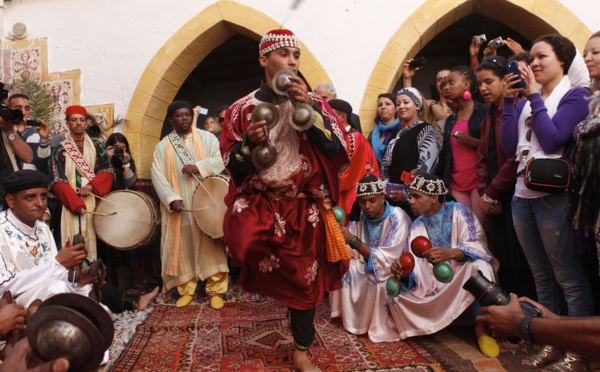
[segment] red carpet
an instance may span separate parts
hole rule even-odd
[[[286,309],[273,300],[258,301],[228,302],[223,310],[215,311],[205,304],[195,304],[179,309],[170,305],[157,305],[155,309],[139,327],[121,355],[112,366],[111,371],[292,371],[291,362],[293,342],[285,315]],[[324,371],[364,371],[401,369],[409,367],[423,371],[446,371],[425,350],[412,341],[374,344],[365,336],[354,336],[344,330],[339,319],[329,321],[329,305],[325,302],[317,308],[316,323],[317,335],[311,350],[313,363]]]

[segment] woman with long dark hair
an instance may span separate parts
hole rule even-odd
[[[586,98],[591,94],[587,88],[573,87],[567,73],[576,53],[575,47],[571,41],[561,35],[545,35],[535,41],[530,52],[530,66],[520,67],[520,72],[526,83],[525,89],[515,87],[522,81],[516,74],[508,74],[505,78],[504,110],[501,122],[501,145],[506,154],[515,154],[518,165],[517,180],[512,205],[512,213],[516,231],[535,280],[538,302],[553,312],[559,314],[567,310],[568,316],[591,316],[593,311],[590,287],[576,254],[573,228],[568,218],[570,203],[569,192],[555,193],[545,193],[528,188],[524,181],[524,168],[531,159],[555,158],[562,156],[567,159],[574,142],[572,134],[575,126],[586,117],[588,112]],[[569,352],[565,353],[547,344],[541,351],[521,362],[527,368],[537,368],[556,361],[549,369],[557,371],[567,367],[572,371],[583,371],[587,364],[586,358]],[[527,98],[515,105],[518,92],[523,92]]]
[[[128,189],[132,188],[137,180],[135,163],[131,155],[128,140],[122,133],[112,133],[105,142],[105,146],[107,153],[110,157],[113,170],[115,177],[112,191]]]
[[[504,93],[503,80],[506,73],[506,59],[501,56],[487,58],[476,68],[476,73],[479,89],[486,103],[490,104],[490,108],[481,125],[481,143],[477,150],[478,154],[478,160],[476,170],[478,181],[479,205],[485,214],[488,222],[488,240],[492,251],[500,263],[499,273],[499,282],[503,289],[510,293],[515,293],[519,296],[526,296],[535,300],[536,292],[533,277],[515,231],[510,204],[513,196],[517,165],[514,154],[506,154],[502,149],[500,142],[501,117],[504,109]]]

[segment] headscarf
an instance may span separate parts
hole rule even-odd
[[[380,120],[374,129],[371,136],[371,144],[374,152],[377,159],[378,163],[382,162],[385,151],[389,142],[392,138],[393,133],[398,130],[400,125],[399,119],[396,118],[389,126],[385,124]],[[386,132],[385,137],[383,142],[380,141],[380,132]]]
[[[397,94],[396,96],[402,95],[406,95],[413,100],[413,101],[417,107],[418,110],[421,110],[423,105],[421,95],[418,90],[412,87],[405,87],[407,88],[400,89]]]

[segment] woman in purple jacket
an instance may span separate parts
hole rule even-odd
[[[512,211],[515,228],[535,280],[538,301],[556,314],[564,312],[566,304],[569,316],[590,316],[593,312],[590,287],[576,255],[573,231],[568,214],[570,204],[569,193],[549,194],[528,189],[524,183],[523,168],[531,158],[545,158],[567,155],[573,144],[572,134],[576,125],[587,116],[587,103],[585,99],[590,93],[586,88],[572,88],[567,73],[576,51],[572,42],[560,35],[546,35],[536,40],[531,49],[530,66],[521,67],[520,71],[526,82],[526,88],[520,89],[515,87],[520,81],[519,77],[510,73],[504,79],[505,87],[504,110],[501,122],[501,144],[505,154],[515,154],[518,165],[515,192],[512,202]],[[535,368],[557,361],[549,370],[555,370],[560,365],[574,371],[584,370],[587,364],[586,359],[569,352],[563,355],[562,351],[546,345],[541,351],[522,361],[524,367]],[[515,105],[516,97],[519,92],[523,92],[527,98]]]

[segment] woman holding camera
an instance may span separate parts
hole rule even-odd
[[[531,49],[530,65],[519,69],[526,82],[526,88],[516,88],[521,82],[521,76],[509,73],[504,80],[505,87],[504,110],[501,122],[501,144],[505,153],[516,155],[518,166],[515,194],[512,200],[512,214],[517,235],[535,279],[538,301],[554,313],[564,312],[566,303],[569,316],[590,316],[593,312],[590,288],[576,254],[573,229],[565,211],[569,211],[570,201],[569,192],[553,193],[537,191],[526,186],[524,176],[525,166],[533,159],[556,158],[570,153],[573,142],[572,134],[576,125],[586,117],[589,90],[579,87],[572,88],[567,72],[576,53],[575,47],[571,41],[560,35],[545,35],[536,40]],[[559,361],[550,366],[550,370],[562,370],[583,371],[588,363],[583,357],[567,352],[564,356],[560,350],[547,345],[541,351],[521,362],[527,368],[537,368],[552,362]],[[523,92],[527,98],[515,105],[518,92]]]
[[[478,158],[476,169],[478,180],[477,188],[480,196],[478,204],[488,218],[488,239],[495,257],[500,261],[499,277],[501,286],[508,292],[535,299],[536,293],[533,277],[524,255],[515,231],[510,204],[513,196],[517,165],[514,154],[505,154],[500,143],[500,136],[501,118],[504,107],[503,101],[504,95],[503,79],[506,74],[506,59],[498,56],[486,59],[477,67],[476,74],[480,91],[486,103],[491,104],[490,109],[481,126],[481,143],[477,150]]]
[[[112,133],[105,142],[106,151],[111,160],[111,164],[115,176],[112,191],[129,189],[133,187],[137,179],[135,172],[135,163],[129,151],[129,144],[125,136],[120,133]]]

